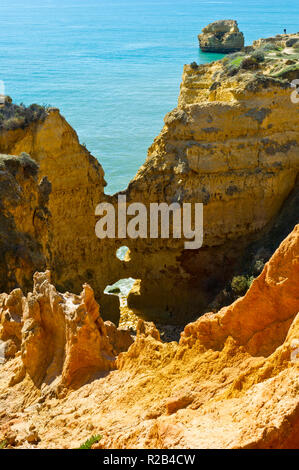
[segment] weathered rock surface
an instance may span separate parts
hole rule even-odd
[[[117,368],[104,377],[96,378],[79,389],[68,392],[63,399],[47,394],[40,398],[40,390],[28,374],[19,384],[8,386],[12,375],[23,359],[19,356],[0,366],[0,437],[9,439],[9,446],[26,447],[30,445],[42,448],[77,447],[94,433],[103,436],[96,447],[104,448],[298,448],[299,442],[299,228],[298,224],[266,265],[245,296],[216,314],[208,313],[186,327],[179,343],[162,343],[154,325],[139,322],[137,339],[126,352],[119,355],[116,362]],[[54,316],[45,313],[52,301],[53,307],[61,306],[67,316],[65,304],[69,297],[75,303],[76,296],[66,296],[58,302],[57,295],[44,274],[35,277],[36,286],[34,295],[48,318]],[[84,294],[79,303],[87,306],[89,295]],[[57,328],[47,335],[57,342]],[[27,331],[38,338],[38,328]]]
[[[224,53],[235,52],[241,50],[244,46],[244,37],[242,32],[240,32],[236,20],[219,20],[208,25],[202,29],[202,33],[198,35],[199,43],[201,50],[205,52],[217,52]]]
[[[26,372],[37,386],[46,385],[59,385],[76,387],[97,373],[113,369],[115,360],[110,342],[107,336],[105,325],[99,313],[99,307],[94,298],[93,290],[86,283],[80,296],[67,293],[63,295],[57,292],[50,282],[50,272],[34,274],[34,286],[33,293],[29,293],[23,309],[22,346],[21,344],[22,360]]]
[[[0,155],[0,292],[9,292],[13,289],[19,287],[28,290],[32,284],[33,273],[38,269],[45,269],[48,260],[51,256],[49,245],[50,224],[51,220],[50,213],[48,209],[48,201],[51,185],[46,177],[42,177],[38,172],[38,164],[23,152],[20,156]]]
[[[35,273],[33,292],[24,297],[20,289],[14,290],[10,295],[2,294],[0,298],[0,341],[4,352],[2,362],[11,357],[19,356],[21,350],[21,362],[10,382],[14,385],[27,377],[39,389],[44,393],[49,392],[60,393],[66,387],[75,388],[89,380],[97,374],[109,371],[115,367],[114,348],[118,354],[120,350],[126,351],[132,342],[128,340],[127,336],[116,330],[113,335],[114,345],[110,342],[105,325],[99,313],[99,307],[95,300],[93,291],[88,284],[84,284],[82,293],[78,295],[68,293],[60,294],[50,282],[50,271],[43,273]]]
[[[104,310],[106,296],[111,305],[109,318],[117,323],[119,316],[119,303],[117,297],[104,295],[103,291],[108,284],[112,284],[119,279],[109,275],[108,262],[105,268],[99,270],[99,265],[105,262],[106,249],[99,245],[99,241],[94,234],[95,220],[94,214],[96,205],[103,199],[103,191],[106,184],[102,167],[84,146],[80,145],[77,134],[60,114],[58,109],[50,108],[42,119],[33,121],[26,126],[10,130],[2,129],[0,133],[0,151],[13,155],[26,152],[38,163],[41,176],[47,176],[52,185],[52,190],[49,201],[49,209],[52,215],[51,240],[50,239],[51,259],[46,265],[51,269],[53,278],[58,288],[62,290],[69,290],[79,294],[83,283],[90,282],[95,290],[97,299],[101,300]],[[8,292],[11,288],[11,285],[0,288]],[[35,270],[45,269],[36,263]],[[32,288],[32,274],[31,272],[29,288]],[[119,260],[115,258],[115,264],[120,264]],[[116,256],[113,252],[111,263]],[[108,253],[111,247],[107,247]]]
[[[118,355],[119,353],[127,351],[130,346],[134,341],[130,332],[126,329],[121,328],[117,328],[112,322],[106,320],[105,325],[106,329],[106,333],[112,346],[114,355]]]
[[[257,251],[252,253],[252,258],[259,258],[261,252],[267,253],[261,260],[266,261],[298,220],[298,211],[290,199],[298,201],[298,173],[299,165],[298,106],[290,100],[292,90],[287,79],[276,76],[285,73],[286,63],[293,55],[291,51],[284,52],[286,37],[277,39],[270,51],[265,50],[261,63],[255,57],[256,49],[199,67],[185,65],[178,107],[166,115],[164,128],[149,150],[147,159],[126,191],[128,200],[141,201],[147,205],[151,202],[204,202],[204,246],[198,250],[185,250],[181,240],[126,240],[130,253],[130,261],[125,265],[131,276],[141,280],[139,289],[129,295],[128,306],[147,320],[170,322],[183,322],[194,317],[197,312],[207,311],[207,306],[234,275],[244,269],[244,260],[253,242],[260,241]],[[257,68],[246,68],[251,57]]]
[[[165,126],[150,148],[147,159],[124,193],[128,203],[141,202],[148,207],[151,202],[204,202],[204,246],[198,250],[186,250],[182,239],[97,239],[94,232],[96,220],[94,213],[96,205],[104,200],[117,204],[117,196],[109,197],[104,194],[103,170],[96,160],[79,142],[76,134],[57,110],[49,110],[46,117],[23,128],[0,132],[0,150],[13,154],[27,151],[40,165],[41,174],[48,176],[53,188],[49,203],[53,221],[53,230],[50,244],[51,257],[50,266],[57,289],[72,291],[79,295],[83,282],[90,283],[100,304],[103,318],[118,323],[119,313],[118,297],[103,294],[105,287],[125,278],[132,277],[140,280],[128,300],[129,308],[146,320],[153,320],[166,324],[184,324],[207,310],[216,297],[245,265],[244,258],[253,244],[259,242],[259,249],[251,255],[263,264],[298,220],[298,213],[295,202],[298,191],[298,106],[290,100],[290,80],[299,75],[295,49],[286,44],[293,36],[283,35],[267,41],[263,40],[237,54],[211,64],[185,66],[178,107],[165,116]],[[116,258],[116,249],[123,245],[129,246],[130,256],[124,262]],[[260,250],[264,253],[262,260],[258,259]]]
[[[4,293],[0,295],[0,361],[3,362],[7,359],[15,356],[21,345],[21,332],[23,324],[22,320],[23,296],[21,289],[15,289],[9,295]]]

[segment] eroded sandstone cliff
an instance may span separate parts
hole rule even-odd
[[[32,285],[32,275],[38,269],[43,270],[51,256],[51,250],[49,246],[51,218],[48,206],[48,201],[51,190],[51,185],[46,177],[42,178],[38,171],[38,164],[23,152],[20,156],[0,155],[0,292],[9,292],[15,288],[21,287],[27,291]]]
[[[50,245],[51,257],[48,263],[53,279],[59,290],[69,290],[79,294],[83,283],[89,281],[102,308],[103,318],[119,322],[119,304],[117,296],[103,294],[105,287],[121,279],[131,277],[139,280],[129,298],[129,306],[138,315],[147,320],[184,324],[210,309],[213,302],[216,307],[227,303],[227,298],[221,301],[221,295],[236,274],[243,274],[242,270],[256,261],[259,269],[246,273],[250,277],[259,273],[264,263],[298,220],[296,205],[298,190],[298,105],[291,100],[290,80],[298,76],[297,36],[284,35],[257,42],[243,51],[207,65],[185,65],[178,107],[166,115],[164,128],[149,149],[147,160],[123,193],[127,198],[127,203],[142,202],[148,207],[151,202],[204,202],[204,244],[200,250],[186,250],[182,239],[97,239],[94,230],[97,218],[93,215],[98,202],[107,201],[117,204],[117,195],[111,197],[104,194],[104,180],[102,167],[79,142],[75,132],[56,109],[51,109],[41,118],[15,129],[2,129],[0,135],[0,150],[14,155],[26,150],[39,164],[41,176],[47,176],[52,184],[49,206],[52,216],[53,226]],[[123,262],[116,257],[116,250],[124,244],[131,251]]]
[[[105,183],[103,169],[98,162],[79,141],[76,133],[61,115],[57,108],[50,108],[42,117],[11,129],[3,128],[0,133],[0,152],[15,155],[26,151],[38,164],[41,177],[46,176],[51,183],[52,187],[48,206],[52,215],[51,238],[50,243],[51,257],[46,265],[51,269],[54,281],[59,288],[71,290],[79,295],[82,283],[91,281],[98,299],[105,303],[105,297],[103,292],[109,281],[112,283],[118,280],[110,277],[108,268],[109,262],[105,260],[105,249],[100,246],[94,232],[95,222],[94,211],[98,202],[103,199],[103,194]],[[109,296],[108,300],[112,304],[110,318],[117,321],[119,314],[119,303],[116,297]],[[10,285],[4,285],[1,290],[9,293]],[[36,263],[35,270],[39,270],[40,266]],[[32,286],[32,272],[29,279]]]
[[[199,43],[201,50],[205,52],[215,52],[224,53],[235,52],[241,50],[244,46],[244,37],[242,32],[240,32],[236,20],[219,20],[208,25],[202,29],[202,33],[198,35]]]
[[[246,52],[238,53],[207,65],[197,66],[193,64],[185,66],[178,107],[165,116],[165,126],[150,148],[146,162],[140,169],[126,191],[128,199],[145,202],[204,202],[204,244],[200,250],[185,250],[181,240],[149,241],[145,240],[127,241],[130,251],[131,276],[141,279],[140,292],[133,292],[129,297],[129,306],[146,319],[162,319],[166,322],[185,321],[204,311],[215,296],[236,273],[242,273],[249,246],[259,240],[258,249],[252,253],[252,260],[260,257],[263,264],[298,220],[298,211],[290,199],[298,201],[298,187],[297,183],[299,163],[298,132],[299,107],[291,99],[292,89],[289,82],[299,73],[297,67],[296,50],[285,46],[288,35],[269,42],[265,41],[266,46],[260,51],[260,44]],[[145,253],[141,260],[140,253]]]
[[[11,447],[76,447],[93,434],[102,436],[96,447],[111,448],[299,448],[299,292],[299,224],[280,246],[244,297],[215,314],[209,313],[186,326],[179,343],[163,343],[154,325],[139,321],[136,341],[112,363],[117,369],[109,372],[103,354],[111,354],[109,342],[90,288],[86,287],[80,297],[69,294],[60,295],[51,284],[47,273],[35,275],[35,290],[23,302],[23,326],[20,352],[0,367],[0,439]],[[96,364],[97,371],[106,371],[106,375],[94,376],[79,374],[85,385],[76,390],[67,378],[76,375],[79,353],[82,345],[87,357],[91,352],[95,360],[88,361],[89,366]],[[36,374],[32,372],[38,362],[45,377],[50,377],[54,371],[64,388],[45,386],[45,381],[36,380]],[[48,346],[53,342],[60,341],[65,351],[64,360],[53,360],[52,351],[59,355],[63,351]],[[29,354],[29,349],[38,344],[47,346],[47,361],[40,361],[46,349],[42,347],[41,354]],[[78,343],[73,341],[75,329],[79,329]],[[16,308],[20,298],[19,293],[14,295]],[[34,329],[29,326],[30,322],[36,323]],[[39,321],[44,318],[44,327]]]

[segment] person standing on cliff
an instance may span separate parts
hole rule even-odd
[[[284,34],[287,34],[287,32],[285,28],[284,30]]]

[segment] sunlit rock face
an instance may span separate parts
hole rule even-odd
[[[48,393],[49,389],[58,394],[65,387],[77,388],[98,373],[109,371],[115,368],[115,356],[103,321],[100,315],[99,307],[95,300],[93,290],[86,283],[81,294],[59,293],[50,281],[50,271],[43,273],[35,273],[33,291],[23,298],[20,291],[13,291],[4,301],[0,311],[1,327],[0,333],[2,341],[15,338],[15,355],[20,348],[22,363],[21,368],[12,379],[13,385],[28,376],[35,386]],[[14,316],[11,315],[13,306],[18,307]],[[116,342],[118,330],[115,334]]]
[[[241,50],[244,46],[244,37],[242,32],[240,32],[236,20],[219,20],[208,25],[202,29],[202,33],[198,35],[199,43],[200,47],[203,52],[209,52],[228,53],[235,52]]]
[[[79,143],[77,135],[56,109],[48,110],[47,116],[26,127],[0,132],[0,151],[15,154],[26,150],[40,165],[41,176],[47,176],[53,185],[49,203],[53,227],[49,247],[52,255],[48,265],[52,272],[53,280],[61,292],[67,290],[80,294],[82,283],[89,282],[100,304],[103,318],[119,322],[119,297],[103,294],[107,285],[112,285],[120,279],[132,278],[138,280],[128,298],[129,308],[144,319],[169,324],[184,324],[210,309],[210,305],[237,273],[248,267],[246,256],[252,259],[263,251],[263,263],[267,260],[298,220],[297,204],[298,198],[298,106],[291,99],[290,80],[299,75],[296,66],[296,40],[292,46],[285,44],[294,37],[286,35],[261,41],[237,54],[209,64],[198,66],[194,64],[185,66],[177,108],[166,115],[164,127],[149,149],[147,159],[123,193],[128,203],[141,202],[148,208],[151,202],[203,203],[204,236],[202,249],[185,250],[184,239],[121,238],[100,240],[95,235],[95,225],[98,219],[94,214],[98,203],[108,201],[117,207],[118,196],[105,196],[103,169],[94,157]],[[127,245],[129,254],[124,261],[116,257],[117,248]]]
[[[207,310],[213,298],[235,274],[246,268],[244,258],[257,256],[260,251],[267,252],[266,261],[298,220],[298,173],[299,165],[298,106],[291,99],[292,89],[285,71],[286,65],[294,54],[285,47],[286,38],[276,38],[276,43],[263,53],[253,48],[236,59],[235,55],[207,65],[185,65],[179,98],[178,107],[166,115],[164,128],[149,149],[147,160],[128,187],[127,193],[129,200],[141,200],[146,204],[152,201],[183,202],[204,202],[204,236],[203,247],[198,250],[185,250],[181,240],[152,241],[142,240],[127,243],[130,249],[130,264],[134,271],[131,276],[141,279],[140,288],[129,295],[129,305],[147,319],[183,322]],[[295,69],[287,69],[293,75]],[[141,252],[146,254],[141,258]]]
[[[138,322],[136,341],[115,359],[111,354],[111,344],[90,287],[85,286],[81,295],[59,294],[50,281],[48,272],[35,274],[33,292],[23,299],[19,292],[14,291],[5,306],[0,308],[0,317],[9,310],[17,321],[22,301],[22,319],[21,350],[0,366],[0,439],[8,442],[10,447],[63,448],[76,448],[93,435],[100,435],[101,439],[94,447],[110,449],[160,448],[164,449],[221,448],[299,448],[299,295],[299,225],[297,225],[276,251],[252,285],[245,296],[216,313],[208,313],[186,326],[179,342],[164,343],[153,323]],[[33,442],[28,440],[28,432],[34,428],[38,438]]]
[[[103,198],[105,182],[103,168],[84,146],[80,145],[77,134],[61,115],[57,108],[49,108],[43,117],[18,128],[10,129],[0,129],[0,152],[16,155],[26,151],[39,166],[40,177],[46,176],[51,183],[52,189],[49,199],[48,207],[52,216],[49,244],[51,255],[46,265],[51,268],[53,279],[60,290],[71,290],[79,295],[83,283],[90,282],[93,286],[97,297],[104,306],[106,297],[110,305],[110,313],[105,317],[117,322],[119,317],[119,301],[115,296],[105,296],[103,292],[106,286],[117,281],[119,277],[113,277],[113,263],[121,264],[119,260],[115,258],[115,252],[111,253],[110,246],[107,250],[111,255],[111,262],[105,254],[106,248],[101,245],[95,235],[95,207]],[[46,268],[36,263],[35,271]],[[32,289],[32,273],[31,271],[29,285]],[[110,263],[112,267],[108,269]]]
[[[37,163],[27,154],[23,153],[19,156],[0,154],[0,292],[9,292],[13,289],[21,287],[27,291],[32,285],[32,276],[36,269],[45,269],[47,261],[50,257],[49,238],[51,218],[48,206],[48,201],[51,190],[51,185],[46,177],[39,175]]]

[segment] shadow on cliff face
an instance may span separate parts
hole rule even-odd
[[[55,210],[56,240],[48,242],[43,230],[47,228],[47,204],[49,188],[45,181],[36,190],[36,205],[32,204],[20,215],[17,198],[33,190],[29,188],[36,176],[37,164],[24,157],[6,157],[1,189],[2,200],[6,197],[10,212],[2,213],[2,242],[5,247],[2,251],[2,291],[9,291],[18,285],[27,290],[31,287],[31,276],[36,269],[44,269],[47,252],[48,265],[52,267],[54,280],[59,289],[80,292],[82,284],[87,281],[93,286],[105,320],[111,320],[118,324],[120,316],[120,306],[118,297],[104,294],[105,286],[114,284],[120,279],[140,279],[139,287],[128,294],[128,306],[137,315],[146,320],[154,321],[162,325],[183,325],[195,319],[208,310],[218,309],[234,300],[234,293],[229,291],[229,285],[235,275],[257,276],[256,265],[262,266],[271,255],[284,237],[298,221],[298,180],[279,212],[264,229],[233,240],[226,240],[217,246],[204,246],[199,250],[184,250],[182,241],[166,240],[114,239],[98,240],[94,233],[95,218],[93,214],[95,204],[103,199],[116,205],[117,196],[98,195],[100,167],[96,169],[94,194],[89,202],[88,223],[84,223],[84,217],[75,220],[74,213],[78,210],[76,206],[62,214],[64,218],[57,222],[61,209],[60,189],[56,189],[52,205]],[[174,159],[166,173],[163,153],[161,165],[163,170],[160,174],[147,162],[141,170],[139,177],[128,186],[126,193],[128,201],[159,202],[161,192],[169,203],[181,197],[188,202],[197,195],[202,196],[206,207],[211,202],[204,183],[198,185],[198,174],[189,168],[186,161],[182,174],[174,176],[181,159]],[[223,197],[232,200],[238,197],[240,189],[229,181]],[[182,126],[180,115],[171,121],[168,139],[182,131],[175,126]],[[55,110],[41,126],[40,133],[55,123],[58,118]],[[10,281],[8,255],[13,252],[14,265],[10,272],[15,277]],[[118,250],[124,250],[124,242],[126,251],[123,260],[116,256]],[[70,244],[83,232],[79,246]],[[79,209],[86,214],[87,210],[82,200]],[[67,225],[71,223],[77,229],[73,234]],[[21,171],[19,179],[18,158],[26,163],[20,165]],[[31,268],[27,271],[26,262],[18,259],[30,260]],[[196,114],[200,109],[191,110],[197,120],[202,118]],[[58,171],[54,160],[52,171],[53,175]],[[21,194],[13,186],[17,184],[22,188]],[[49,245],[52,250],[55,245],[55,253],[49,254]],[[90,172],[89,153],[87,168]],[[184,178],[183,186],[178,178]],[[33,150],[33,154],[37,155],[37,149]],[[228,290],[228,294],[223,294],[223,290]],[[88,189],[91,184],[88,176]],[[197,192],[192,193],[194,185]],[[286,153],[294,150],[287,148]],[[67,128],[65,121],[59,118]],[[49,156],[48,163],[53,163]],[[167,176],[169,184],[164,181]],[[16,279],[16,275],[24,277]],[[148,192],[143,189],[148,186]]]
[[[48,198],[52,187],[45,177],[38,185],[38,165],[27,154],[23,154],[18,157],[14,156],[0,155],[0,292],[9,292],[15,288],[21,287],[24,291],[28,291],[32,285],[32,276],[37,269],[45,269],[46,261],[49,256],[47,249],[48,229],[50,214],[47,208]]]
[[[206,310],[211,310],[216,311],[225,306],[229,305],[241,295],[245,295],[252,282],[262,271],[266,262],[270,259],[281,243],[299,222],[299,216],[298,212],[299,202],[299,176],[297,176],[296,185],[284,203],[279,213],[267,226],[257,238],[256,240],[249,244],[235,266],[234,276],[225,286],[225,288],[220,290]],[[240,289],[238,293],[236,286],[234,289],[234,280],[236,285],[239,281]]]

